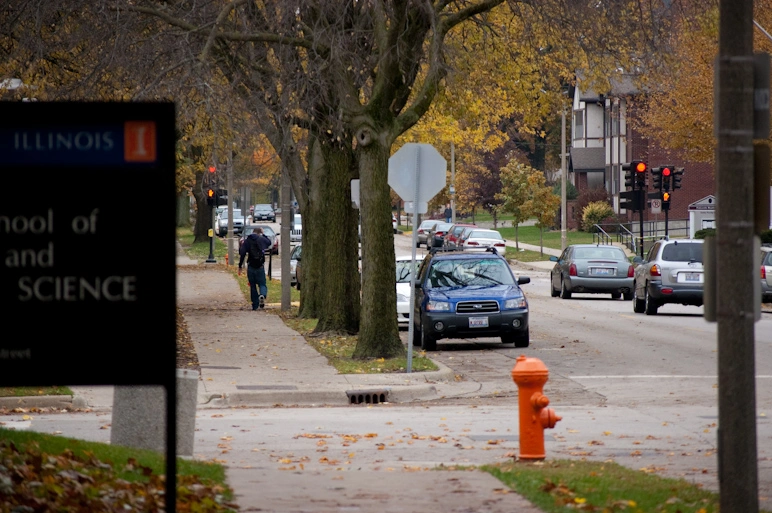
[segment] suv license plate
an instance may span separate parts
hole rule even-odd
[[[679,273],[678,278],[678,282],[697,283],[701,283],[703,275],[702,273],[692,272],[686,272],[684,273]]]
[[[470,317],[469,320],[469,326],[470,328],[477,327],[484,327],[482,328],[488,327],[488,318],[487,316],[485,317]]]

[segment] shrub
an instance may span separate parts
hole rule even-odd
[[[602,201],[610,204],[609,195],[605,188],[601,187],[583,190],[579,195],[575,205],[574,216],[574,221],[576,222],[576,226],[582,226],[583,220],[583,212],[585,207],[592,202]]]
[[[761,243],[772,243],[772,229],[765,231],[760,234]]]
[[[584,231],[591,232],[593,228],[593,225],[598,224],[606,218],[614,215],[613,207],[607,201],[596,201],[588,204],[583,210],[582,223],[581,225]]]
[[[711,235],[715,236],[716,230],[713,228],[705,228],[707,229],[702,229],[695,232],[694,238],[697,239],[704,239],[708,236]]]

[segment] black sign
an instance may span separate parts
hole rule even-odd
[[[0,103],[0,166],[3,196],[0,208],[0,307],[4,327],[0,342],[0,386],[113,384],[118,385],[168,384],[174,377],[176,354],[175,293],[175,111],[172,103],[28,103]]]

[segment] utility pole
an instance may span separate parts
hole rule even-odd
[[[451,140],[451,181],[449,190],[450,194],[450,198],[452,214],[451,220],[452,224],[456,222],[455,189],[455,161],[454,148],[454,144]]]
[[[754,307],[753,281],[758,279],[758,268],[754,268],[753,160],[754,76],[753,51],[753,0],[720,0],[719,53],[715,63],[716,124],[715,129],[718,143],[716,157],[717,222],[715,255],[716,259],[716,316],[718,344],[718,406],[719,414],[718,453],[721,513],[757,513],[759,508],[756,429]]]
[[[566,157],[566,117],[565,100],[562,107],[561,126],[561,246],[562,250],[565,250],[567,246],[567,174]]]

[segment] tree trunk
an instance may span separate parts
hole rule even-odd
[[[519,240],[518,233],[519,223],[514,223],[513,221],[515,232],[516,246],[516,250],[519,251]]]
[[[539,226],[540,230],[540,255],[542,256],[544,255],[543,248],[543,226],[541,225]]]
[[[196,220],[194,228],[194,242],[209,242],[208,230],[212,227],[212,208],[207,203],[207,199],[203,191],[203,173],[197,173],[195,184],[193,188],[193,192],[196,202],[197,207],[196,212]]]
[[[375,138],[371,143],[357,149],[360,174],[360,191],[362,226],[362,263],[363,281],[361,316],[358,344],[354,352],[354,358],[382,357],[393,357],[405,355],[405,349],[399,337],[396,313],[396,299],[395,278],[396,270],[394,244],[390,215],[390,190],[388,186],[388,160],[390,156],[389,147],[383,145]]]
[[[176,227],[190,227],[190,204],[189,197],[187,191],[183,191],[178,193],[177,202],[177,212]]]
[[[319,333],[332,331],[353,334],[359,330],[360,296],[360,281],[358,269],[358,237],[357,233],[358,211],[351,206],[351,190],[350,183],[352,174],[353,156],[350,148],[332,147],[320,145],[325,167],[324,181],[319,184],[324,201],[317,204],[315,210],[320,214],[314,216],[316,229],[318,234],[314,241],[318,248],[324,247],[323,258],[314,258],[315,274],[320,279],[315,289],[319,300],[318,309],[318,321],[315,332]]]

